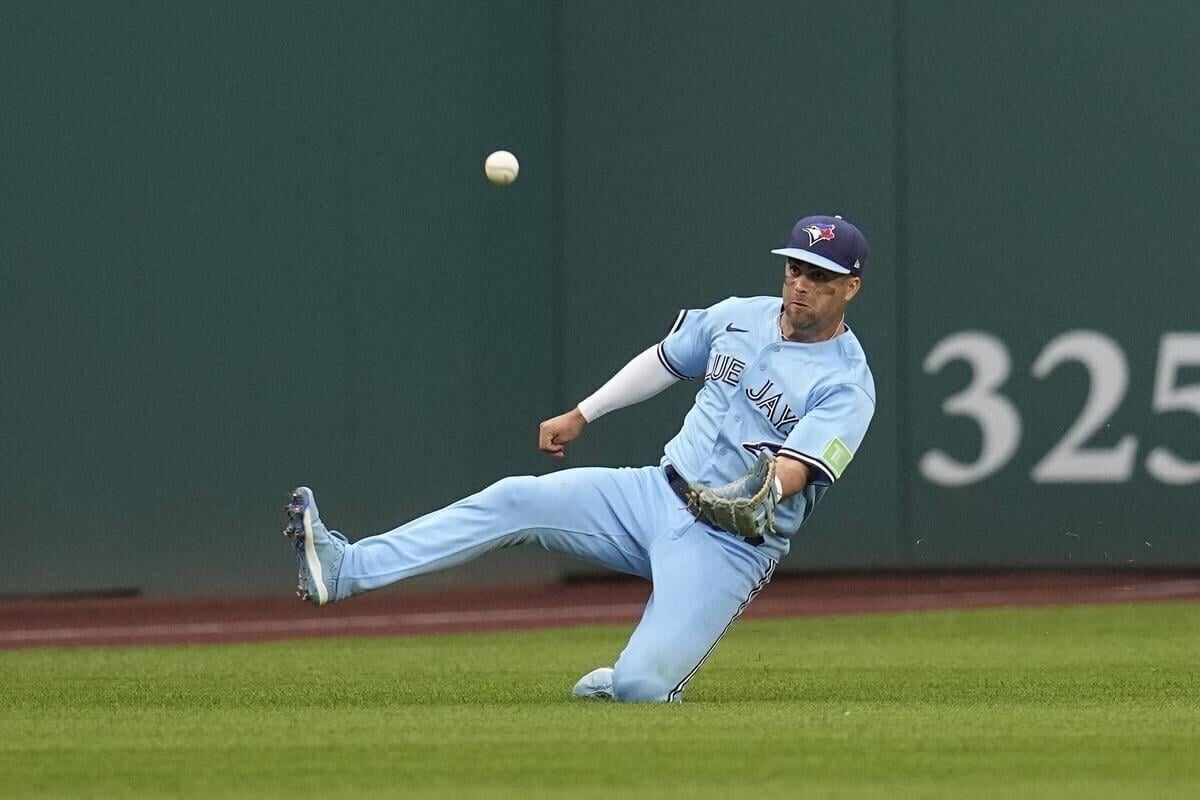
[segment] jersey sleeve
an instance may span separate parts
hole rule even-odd
[[[713,311],[718,307],[714,306],[707,309],[685,309],[680,311],[672,327],[657,349],[659,359],[667,370],[680,379],[692,380],[705,374],[714,335],[712,328]]]
[[[810,466],[810,482],[831,485],[840,477],[861,444],[874,413],[874,400],[860,387],[853,384],[842,384],[832,388],[796,424],[779,450],[780,455],[797,459]]]

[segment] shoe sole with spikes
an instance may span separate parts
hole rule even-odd
[[[284,509],[289,520],[283,531],[284,535],[293,541],[298,564],[298,582],[296,594],[300,599],[320,605],[324,605],[329,602],[328,592],[325,586],[323,570],[320,561],[317,557],[312,531],[311,503],[298,489],[292,492],[291,501]],[[315,595],[310,586],[316,589]]]

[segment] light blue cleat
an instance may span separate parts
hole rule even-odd
[[[317,605],[325,605],[336,601],[338,580],[348,540],[340,532],[328,530],[320,518],[312,491],[307,487],[299,487],[293,491],[291,501],[286,510],[289,521],[283,533],[294,542],[299,570],[298,596]]]
[[[574,697],[588,699],[613,699],[613,679],[614,669],[607,667],[602,667],[594,670],[581,678],[575,685],[572,691]]]

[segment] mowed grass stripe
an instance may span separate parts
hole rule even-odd
[[[343,639],[247,645],[18,651],[0,654],[0,782],[6,797],[550,797],[856,797],[1098,797],[1200,797],[1200,606],[1183,603],[913,614],[738,622],[690,686],[683,706],[628,706],[568,700],[574,679],[598,664],[611,663],[630,632],[628,626],[388,639]]]

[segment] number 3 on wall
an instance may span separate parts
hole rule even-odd
[[[1084,445],[1120,405],[1128,385],[1128,367],[1123,351],[1113,339],[1097,331],[1069,331],[1050,341],[1032,365],[1032,375],[1043,379],[1065,361],[1079,362],[1088,370],[1090,390],[1081,414],[1060,441],[1035,465],[1030,476],[1037,483],[1126,482],[1132,475],[1137,448],[1137,437],[1128,433],[1110,448],[1088,447]],[[1022,429],[1020,415],[1012,402],[998,391],[1011,372],[1011,359],[1004,343],[989,333],[967,330],[945,338],[930,351],[923,364],[926,374],[937,374],[949,361],[964,360],[972,369],[972,380],[965,389],[947,398],[942,405],[944,413],[972,418],[980,428],[982,443],[979,457],[973,463],[963,463],[936,449],[923,454],[918,468],[926,479],[942,486],[964,486],[984,479],[1004,467],[1019,447]],[[1161,340],[1152,405],[1154,412],[1185,411],[1200,417],[1200,384],[1179,387],[1176,383],[1180,367],[1200,366],[1200,333],[1166,333]],[[1200,462],[1188,462],[1162,446],[1152,449],[1145,462],[1148,473],[1164,483],[1179,485],[1200,481]]]
[[[981,453],[974,463],[967,464],[957,461],[941,450],[933,450],[925,453],[920,462],[921,473],[931,482],[946,486],[962,486],[980,481],[1002,468],[1015,452],[1020,440],[1022,426],[1019,414],[1009,399],[995,391],[1003,385],[1011,370],[1011,361],[1007,348],[998,338],[985,332],[965,331],[945,338],[932,349],[923,363],[926,374],[936,374],[950,361],[965,360],[972,369],[972,382],[962,391],[947,398],[942,405],[942,410],[950,415],[971,417],[978,425],[982,436]]]

